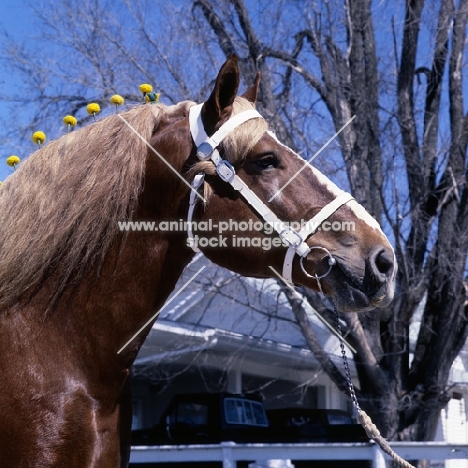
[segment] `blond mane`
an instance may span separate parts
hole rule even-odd
[[[148,149],[143,141],[137,137],[118,115],[112,115],[77,131],[72,132],[46,145],[28,158],[13,175],[8,178],[0,189],[0,311],[12,306],[25,292],[32,291],[52,272],[60,265],[60,276],[56,298],[70,280],[82,276],[89,268],[99,266],[119,232],[118,221],[130,220],[135,210],[142,186]],[[164,114],[184,114],[192,103],[184,102],[176,106],[148,105],[137,106],[121,115],[145,140],[149,140],[158,122]]]

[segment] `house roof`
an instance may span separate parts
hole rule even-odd
[[[288,303],[277,281],[243,277],[213,264],[199,253],[187,267],[161,312],[150,333],[135,364],[140,366],[160,363],[168,359],[172,361],[188,359],[196,352],[209,350],[220,356],[235,353],[245,359],[255,353],[255,359],[266,362],[297,368],[315,368],[319,365],[307,346]],[[341,356],[338,339],[322,321],[312,307],[308,303],[304,302],[311,326],[324,349],[340,366]]]

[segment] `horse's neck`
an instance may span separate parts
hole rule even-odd
[[[166,233],[158,231],[136,231],[127,233],[123,245],[116,244],[107,257],[100,271],[88,279],[75,299],[78,299],[85,312],[89,338],[103,351],[99,354],[104,361],[114,359],[117,367],[128,368],[133,362],[151,327],[150,323],[127,346],[126,344],[155,314],[173,290],[184,268],[193,256],[193,252],[186,245],[186,232]],[[139,198],[139,205],[134,217],[134,221],[162,220],[186,218],[189,198],[186,187],[179,183],[167,183],[174,180],[174,176],[159,159],[149,157],[147,163],[144,188]],[[178,145],[171,151],[172,162],[180,173],[187,157]],[[117,352],[125,345],[125,349],[117,355]]]
[[[108,255],[100,270],[93,273],[76,285],[71,286],[59,301],[57,307],[45,321],[60,330],[66,328],[68,337],[67,344],[71,353],[77,356],[81,353],[93,353],[96,370],[100,368],[114,374],[128,368],[135,358],[151,326],[150,324],[118,354],[118,352],[156,312],[163,304],[172,291],[185,266],[193,255],[180,245],[180,240],[168,240],[150,233],[137,232],[129,233],[123,247],[116,246]]]

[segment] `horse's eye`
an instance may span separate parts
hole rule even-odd
[[[265,155],[261,158],[255,161],[255,164],[261,168],[261,169],[276,168],[278,167],[279,163],[277,156],[273,154],[267,154],[269,155]]]

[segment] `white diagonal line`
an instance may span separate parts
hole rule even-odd
[[[123,118],[121,114],[117,114],[119,118],[123,120],[123,121],[142,141],[160,158],[188,187],[195,192],[196,195],[200,198],[206,203],[206,199],[198,193],[198,191],[188,183],[170,163],[150,144],[132,125]]]
[[[166,302],[147,322],[133,335],[117,353],[119,354],[139,335],[150,323],[156,319],[163,309],[167,306],[187,287],[200,273],[207,266],[205,265],[198,270],[179,291]]]
[[[324,149],[344,130],[354,119],[357,116],[355,115],[339,129],[320,149],[309,159],[305,161],[304,165],[279,189],[275,193],[267,202],[270,202],[278,195],[306,168]]]
[[[338,339],[342,341],[355,353],[357,352],[336,330],[333,326],[329,324],[323,316],[316,310],[312,306],[312,309],[320,320],[338,337]],[[287,288],[291,290],[295,296],[299,298],[303,304],[304,303],[310,306],[305,300],[305,298],[298,293],[286,279],[271,266],[268,267],[274,272],[277,277],[283,281]]]

